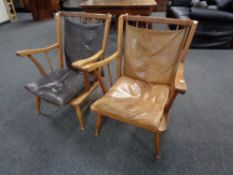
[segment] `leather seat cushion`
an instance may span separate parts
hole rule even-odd
[[[140,28],[130,25],[126,25],[125,30],[125,36],[124,71],[124,75],[139,80],[149,83],[162,84],[172,85],[176,73],[176,69],[179,62],[179,53],[183,39],[185,35],[185,29],[177,30],[149,30]]]
[[[96,112],[127,123],[133,124],[140,127],[148,129],[152,131],[157,131],[165,118],[163,113],[165,105],[168,99],[169,95],[169,91],[170,87],[166,85],[159,85],[155,84],[147,83],[124,76],[122,76],[110,89],[104,96],[92,104],[91,109]]]
[[[190,8],[188,7],[180,7],[172,6],[174,7],[170,7],[169,10],[171,14],[174,14],[172,15],[176,18],[183,19],[188,18],[189,14],[189,12]]]
[[[66,104],[71,100],[78,95],[85,89],[83,81],[83,75],[81,72],[75,71],[71,69],[61,69],[54,71],[45,75],[45,76],[40,77],[36,82],[32,83],[26,85],[25,88],[37,96],[41,97],[41,99],[45,100],[58,105],[62,106]],[[93,78],[94,77],[90,76],[90,81],[93,82]]]
[[[105,28],[105,24],[104,23],[94,24],[82,24],[77,22],[77,21],[66,18],[64,22],[65,27],[64,50],[65,58],[67,66],[70,67],[73,62],[87,58],[94,55],[96,53],[101,49],[102,42]]]

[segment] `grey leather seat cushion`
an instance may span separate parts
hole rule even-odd
[[[77,96],[85,89],[83,81],[83,74],[80,72],[70,69],[60,69],[55,71],[54,71],[45,75],[45,76],[39,78],[36,82],[32,83],[26,85],[25,88],[37,96],[41,97],[41,99],[45,100],[58,105],[62,106],[66,104],[75,97]],[[90,78],[90,82],[94,82],[93,76],[89,76]]]

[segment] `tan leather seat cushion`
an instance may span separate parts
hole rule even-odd
[[[144,128],[154,131],[157,131],[162,123],[164,123],[165,117],[164,119],[163,113],[164,107],[168,99],[169,95],[169,91],[170,87],[166,85],[158,85],[147,83],[124,76],[122,76],[105,95],[94,103],[91,107],[92,110],[103,115],[128,123]]]

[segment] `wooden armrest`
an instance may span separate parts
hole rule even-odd
[[[57,43],[54,44],[47,47],[35,49],[21,50],[16,52],[16,55],[19,56],[23,57],[26,56],[40,53],[48,51],[53,49],[58,48],[59,44]]]
[[[98,68],[104,67],[103,66],[108,64],[112,61],[118,56],[118,52],[116,52],[107,58],[103,60],[93,63],[88,64],[81,67],[80,69],[84,71],[91,72],[97,69]]]
[[[102,56],[104,52],[105,51],[101,50],[99,51],[94,55],[88,58],[74,62],[73,64],[72,62],[72,67],[76,69],[80,69],[78,70],[82,69],[80,68],[87,64],[94,62]]]
[[[184,73],[183,75],[184,71],[184,66],[182,62],[179,66],[176,76],[175,81],[175,88],[178,93],[184,94],[186,92],[187,88],[187,87],[184,77]]]

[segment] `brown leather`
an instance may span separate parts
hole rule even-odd
[[[180,61],[179,58],[181,48],[185,34],[185,30],[176,30],[172,31],[168,30],[152,30],[134,27],[135,26],[126,25],[125,50],[124,75],[120,77],[110,90],[101,98],[94,103],[91,107],[92,110],[102,115],[107,116],[131,124],[144,128],[151,131],[165,131],[167,128],[167,117],[164,111],[165,105],[167,104],[171,89],[172,89],[178,66]]]
[[[164,111],[164,107],[168,99],[169,95],[169,91],[170,87],[166,85],[158,85],[150,83],[146,83],[142,81],[133,79],[126,76],[122,76],[117,81],[104,96],[95,102],[91,107],[92,110],[99,113],[116,119],[128,123],[148,129],[152,131],[156,131],[160,128],[164,128],[166,123],[165,121],[166,119],[163,113]]]
[[[150,83],[155,83],[171,85],[172,81],[176,75],[177,67],[179,60],[179,53],[181,46],[185,33],[185,29],[172,31],[170,30],[149,30],[128,25],[126,26],[125,49],[125,54],[124,75]]]

